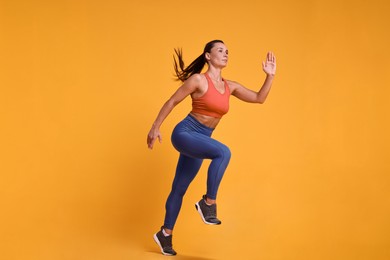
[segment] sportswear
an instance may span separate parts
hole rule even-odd
[[[205,201],[206,199],[206,195],[203,195],[202,199],[198,202],[195,205],[196,210],[197,210],[201,217],[204,223],[210,225],[217,225],[221,224],[221,222],[217,217],[217,208],[216,204],[208,205],[207,205]]]
[[[213,129],[201,124],[197,119],[190,114],[177,125],[173,131],[171,139],[173,145],[180,153],[175,175],[173,182],[171,191],[166,202],[166,211],[164,227],[169,229],[173,229],[182,205],[183,198],[190,184],[197,174],[201,166],[204,159],[212,159],[208,168],[207,179],[207,197],[211,199],[215,200],[217,196],[217,192],[223,176],[231,157],[230,149],[225,145],[211,137]]]
[[[161,250],[162,254],[171,256],[177,254],[175,250],[173,249],[172,244],[172,235],[166,236],[164,235],[162,231],[164,227],[161,227],[160,231],[155,234],[154,235],[153,237],[155,241],[159,246]]]
[[[229,104],[230,90],[226,80],[223,78],[224,84],[224,89],[225,87],[224,93],[220,93],[215,87],[211,79],[207,73],[204,73],[205,76],[208,82],[208,88],[206,92],[201,97],[192,99],[192,112],[217,118],[220,118],[228,112],[229,108]]]

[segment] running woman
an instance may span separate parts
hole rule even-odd
[[[192,103],[192,110],[182,121],[177,124],[172,133],[171,140],[173,145],[180,154],[171,191],[166,202],[166,211],[164,223],[160,230],[154,235],[154,239],[164,255],[177,255],[172,245],[172,233],[181,207],[184,194],[199,170],[204,159],[210,159],[211,163],[208,169],[206,193],[202,197],[195,205],[197,211],[200,215],[203,222],[210,225],[218,225],[222,223],[217,217],[216,199],[219,186],[231,157],[228,146],[210,137],[221,119],[229,111],[229,99],[231,95],[243,101],[251,103],[264,103],[270,91],[276,70],[276,58],[272,52],[267,53],[266,60],[262,62],[262,68],[266,75],[265,81],[258,92],[249,89],[234,81],[227,80],[222,77],[222,69],[227,66],[229,53],[227,48],[222,40],[213,40],[205,45],[203,53],[189,65],[185,67],[181,50],[175,50],[176,56],[174,66],[177,79],[184,82],[165,103],[162,107],[147,136],[148,149],[152,149],[157,138],[161,144],[162,137],[159,129],[165,119],[176,105],[191,95]],[[204,64],[208,65],[207,71],[201,74]]]

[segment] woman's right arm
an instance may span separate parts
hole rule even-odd
[[[199,88],[201,80],[201,76],[198,74],[194,74],[184,82],[182,86],[178,88],[176,92],[165,102],[163,106],[160,110],[157,117],[152,126],[148,134],[147,139],[147,144],[149,149],[152,149],[155,141],[158,137],[160,144],[162,140],[161,134],[159,129],[165,119],[173,109],[177,105],[189,95],[197,91]]]

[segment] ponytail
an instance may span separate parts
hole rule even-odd
[[[183,54],[181,49],[174,49],[177,59],[176,59],[174,55],[174,68],[177,80],[179,81],[179,80],[183,82],[188,79],[188,78],[194,74],[199,73],[201,72],[206,62],[205,54],[210,52],[215,43],[223,43],[223,41],[219,40],[215,40],[206,44],[206,45],[202,54],[192,62],[189,66],[185,67],[183,59]]]

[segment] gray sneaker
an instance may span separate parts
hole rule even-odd
[[[210,225],[217,225],[221,224],[221,222],[217,217],[217,213],[216,204],[210,205],[210,206],[206,204],[205,199],[206,201],[206,195],[203,195],[203,197],[200,201],[195,204],[195,206],[201,217],[204,223]]]
[[[177,254],[175,250],[172,247],[172,235],[166,237],[162,232],[163,227],[160,228],[162,229],[153,236],[156,243],[157,243],[161,250],[162,254],[169,256],[172,256]]]

